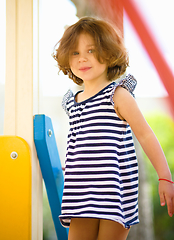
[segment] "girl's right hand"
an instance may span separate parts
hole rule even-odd
[[[159,193],[161,206],[165,206],[166,202],[167,203],[168,213],[170,217],[172,217],[174,213],[174,184],[171,183],[166,181],[161,180],[160,182],[159,180]]]

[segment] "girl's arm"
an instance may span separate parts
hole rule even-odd
[[[138,106],[134,98],[130,94],[127,90],[121,87],[118,87],[115,92],[113,99],[115,104],[115,109],[120,118],[126,120],[130,126],[135,135],[142,147],[148,158],[149,158],[157,173],[159,178],[164,178],[170,180],[172,180],[171,174],[164,154],[162,149],[155,135],[146,121],[138,107]],[[159,186],[159,192],[161,205],[164,206],[166,201],[167,203],[169,216],[172,216],[174,213],[174,184],[164,181],[160,181]]]

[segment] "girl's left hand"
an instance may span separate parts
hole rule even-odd
[[[160,182],[159,180],[159,193],[161,206],[165,206],[166,202],[167,203],[168,213],[170,217],[172,217],[174,213],[174,184],[171,183],[166,181],[161,180]]]

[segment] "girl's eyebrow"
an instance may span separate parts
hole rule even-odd
[[[95,44],[88,44],[85,46],[90,47],[95,47]],[[73,47],[72,50],[74,50],[78,47]]]
[[[87,47],[95,46],[95,44],[88,44]]]

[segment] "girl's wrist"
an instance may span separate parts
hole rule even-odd
[[[165,179],[172,181],[172,175],[169,169],[167,170],[164,169],[164,171],[159,173],[158,174],[158,179]],[[159,180],[159,181],[160,181],[161,180]]]
[[[158,181],[166,181],[170,183],[174,184],[174,182],[173,181],[166,178],[159,178]]]

